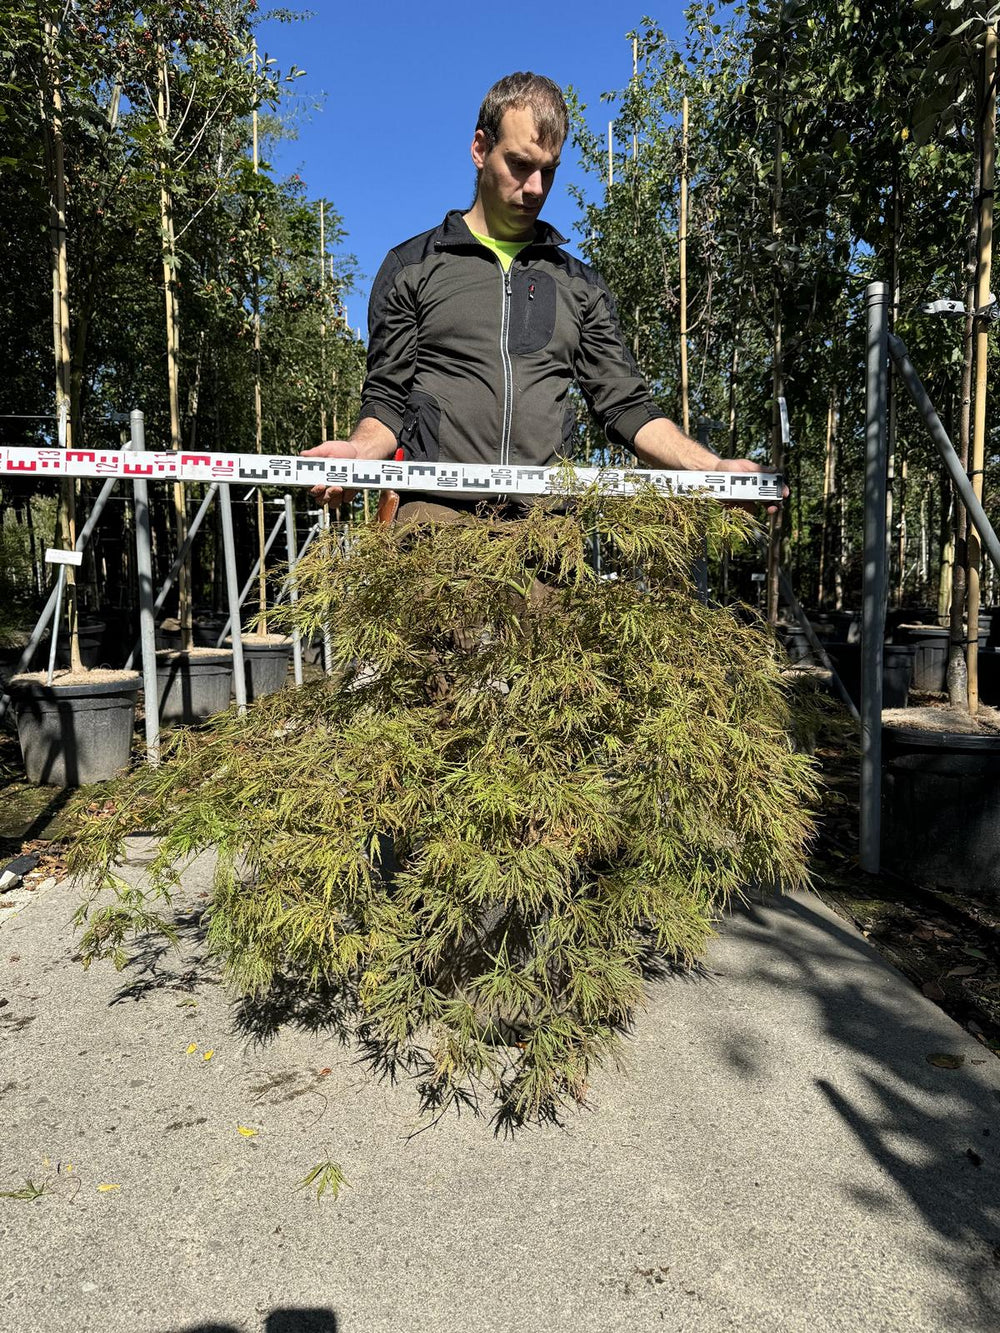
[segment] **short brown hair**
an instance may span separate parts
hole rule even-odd
[[[506,111],[512,108],[530,108],[533,113],[539,140],[545,146],[561,146],[567,137],[569,124],[567,107],[561,89],[549,78],[529,72],[516,72],[503,77],[491,87],[483,101],[479,112],[476,129],[484,132],[491,150],[499,141],[502,118]]]

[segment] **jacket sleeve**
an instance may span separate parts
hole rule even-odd
[[[608,288],[597,274],[593,274],[589,304],[585,313],[574,367],[575,377],[588,405],[611,442],[630,448],[639,429],[648,422],[666,416],[656,405],[621,332],[614,301]]]
[[[377,274],[369,300],[367,372],[362,394],[360,417],[375,417],[399,437],[415,368],[417,344],[416,315],[411,292],[404,280],[405,269],[395,252],[390,252]]]

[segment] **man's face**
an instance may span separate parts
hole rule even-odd
[[[502,118],[498,143],[490,150],[486,135],[480,129],[476,133],[472,147],[472,158],[479,172],[479,199],[496,239],[518,239],[532,234],[535,221],[551,188],[559,161],[561,145],[544,147],[538,142],[534,114],[528,107],[507,109]]]

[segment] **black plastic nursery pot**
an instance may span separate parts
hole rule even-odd
[[[882,675],[883,705],[885,709],[901,708],[906,706],[911,682],[915,650],[909,645],[883,644],[883,671]],[[857,643],[831,644],[825,646],[841,680],[856,705],[860,706],[861,684],[861,645]]]
[[[945,691],[949,645],[949,630],[945,627],[921,624],[906,624],[897,627],[893,635],[894,643],[914,648],[914,659],[911,685],[913,689],[921,691],[940,692]]]
[[[777,631],[778,637],[784,647],[790,662],[794,664],[813,664],[815,659],[807,634],[800,626],[780,626]]]
[[[838,644],[856,644],[860,639],[861,616],[857,611],[828,611],[816,613],[810,617],[812,625],[820,639],[826,642]]]
[[[46,672],[13,677],[8,687],[12,700],[25,769],[29,782],[68,787],[108,780],[128,764],[131,751],[137,696],[142,678],[135,672],[96,672],[94,680],[71,676],[71,683],[61,683],[57,675],[51,686],[46,684]]]
[[[286,685],[292,640],[284,635],[246,635],[242,637],[247,695],[248,702],[278,691]]]
[[[157,651],[157,686],[161,725],[186,725],[199,722],[228,708],[232,681],[232,655],[224,649],[196,648],[187,653],[176,650]]]
[[[940,887],[958,893],[971,890],[1000,895],[1000,735],[926,731],[895,726],[882,727],[882,856],[885,867],[922,885]]]

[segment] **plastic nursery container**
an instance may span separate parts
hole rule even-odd
[[[46,683],[46,672],[32,673],[14,677],[8,687],[12,699],[27,777],[33,783],[70,787],[107,780],[128,764],[131,751],[137,695],[142,680],[137,672],[97,671],[74,674],[58,672],[51,686]]]
[[[195,724],[229,707],[232,677],[232,655],[224,649],[195,648],[186,653],[176,650],[157,651],[157,689],[161,725]]]
[[[882,809],[882,852],[886,867],[920,884],[940,887],[958,893],[972,889],[1000,896],[1000,756],[1000,735],[920,730],[891,725],[882,727],[883,796]]]

